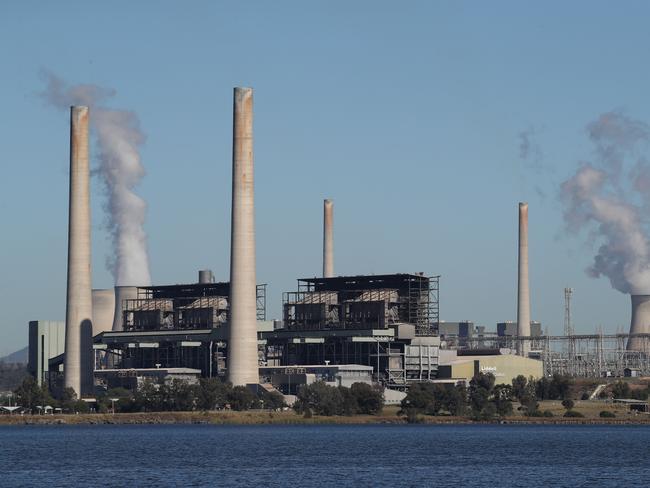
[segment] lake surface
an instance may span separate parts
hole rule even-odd
[[[650,427],[634,426],[461,425],[419,426],[363,425],[285,426],[136,425],[132,426],[99,425],[95,426],[0,426],[0,486],[209,486],[298,487],[351,486],[394,487],[398,486],[517,487],[583,487],[648,486],[650,478]]]

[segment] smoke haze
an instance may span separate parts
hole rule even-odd
[[[593,262],[586,270],[591,277],[606,276],[615,289],[627,294],[650,294],[650,243],[648,237],[647,219],[650,208],[650,166],[643,155],[650,137],[650,128],[643,122],[631,119],[618,110],[604,114],[587,126],[587,132],[595,150],[593,161],[581,163],[576,173],[561,185],[561,196],[564,208],[564,218],[568,231],[575,233],[587,231],[588,242],[597,247]]]
[[[107,260],[107,267],[112,274],[117,286],[132,285],[147,285],[151,283],[147,250],[147,238],[144,228],[147,206],[145,201],[135,193],[135,189],[145,174],[139,153],[139,148],[146,138],[139,128],[139,121],[135,112],[110,109],[103,106],[105,101],[115,95],[115,90],[87,84],[69,85],[51,73],[46,74],[47,87],[41,94],[48,104],[59,109],[68,110],[71,105],[85,105],[90,107],[90,121],[97,143],[99,163],[98,173],[104,186],[107,199],[105,206],[108,229],[111,235],[114,253]]]

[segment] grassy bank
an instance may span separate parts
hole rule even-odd
[[[259,411],[177,412],[137,413],[61,415],[48,416],[34,415],[0,415],[0,425],[60,424],[67,425],[119,424],[198,424],[231,425],[350,424],[406,424],[405,418],[397,415],[399,407],[385,407],[382,415],[330,416],[316,416],[306,418],[291,411],[275,412]],[[540,401],[540,411],[548,410],[554,413],[554,417],[526,417],[518,413],[506,418],[482,423],[505,423],[512,424],[519,423],[542,424],[639,424],[650,425],[650,415],[630,413],[625,406],[595,401],[578,401],[573,409],[583,414],[585,418],[563,418],[564,409],[559,401]],[[424,424],[464,424],[477,423],[466,417],[436,416],[423,416],[417,419]],[[599,413],[604,410],[615,413],[616,418],[600,418]]]

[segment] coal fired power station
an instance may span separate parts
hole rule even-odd
[[[361,274],[336,274],[334,260],[334,202],[329,198],[323,199],[322,264],[318,238],[314,241],[313,276],[298,277],[296,289],[283,291],[279,318],[267,319],[267,284],[257,282],[254,173],[253,88],[235,87],[233,92],[232,157],[221,162],[223,171],[232,170],[229,281],[217,281],[211,269],[203,268],[192,281],[152,284],[146,252],[124,259],[111,288],[92,289],[89,142],[89,107],[73,105],[70,110],[70,170],[65,344],[59,344],[47,362],[41,358],[40,380],[47,381],[54,395],[72,387],[81,400],[88,402],[115,388],[139,389],[146,381],[161,385],[177,380],[198,383],[201,378],[217,378],[255,393],[261,399],[274,390],[294,399],[301,385],[321,380],[338,386],[363,381],[403,395],[416,382],[431,381],[467,385],[478,372],[490,372],[499,381],[522,374],[527,378],[565,374],[569,376],[604,377],[650,371],[650,295],[631,294],[632,315],[629,335],[575,335],[571,320],[570,297],[565,301],[565,333],[560,337],[544,332],[540,321],[531,321],[529,270],[529,203],[518,203],[516,322],[512,316],[497,324],[496,333],[472,321],[448,322],[440,320],[440,276],[421,271]],[[30,335],[30,357],[40,358],[32,344],[46,344],[45,325],[35,324],[33,342]],[[320,231],[319,206],[309,220],[314,222],[314,235]],[[421,239],[416,228],[404,241]],[[226,254],[229,245],[225,237],[220,246]],[[511,243],[515,242],[513,217]],[[287,239],[288,247],[299,241]],[[180,248],[177,259],[186,257]]]

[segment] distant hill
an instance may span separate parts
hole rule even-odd
[[[0,357],[0,362],[9,363],[19,363],[26,364],[28,361],[28,346],[4,357]]]

